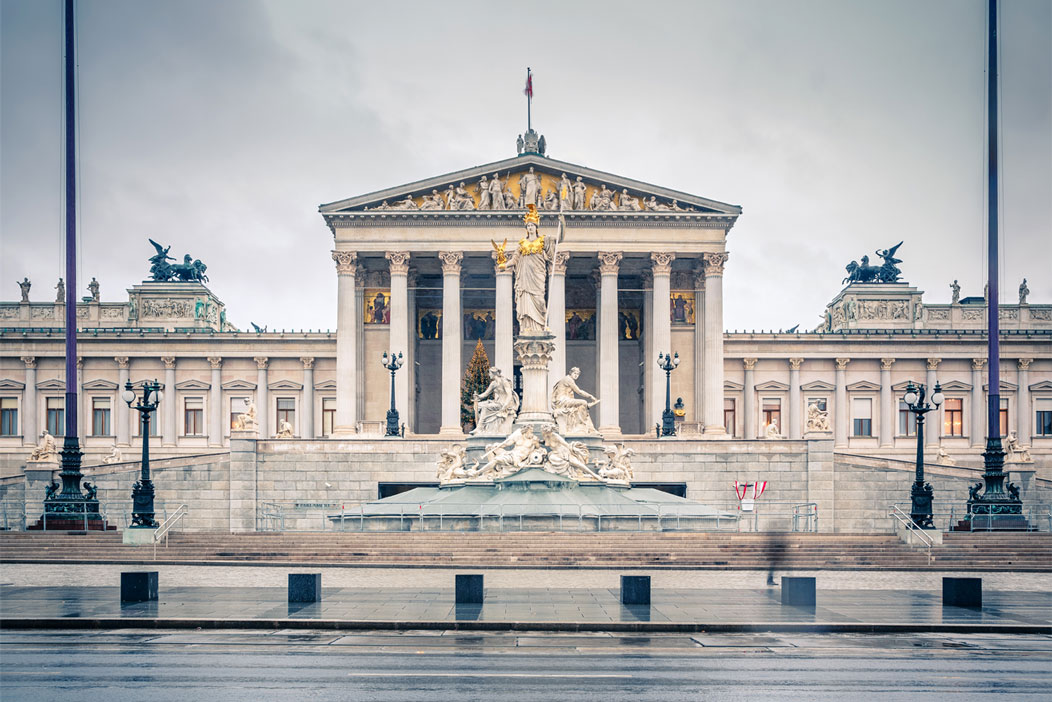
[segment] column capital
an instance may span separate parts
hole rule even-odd
[[[724,267],[729,257],[729,253],[725,252],[718,252],[714,253],[703,253],[704,271],[706,277],[723,276]]]
[[[599,268],[600,274],[604,276],[609,275],[617,275],[623,255],[621,252],[598,252]]]
[[[25,365],[26,369],[35,369],[37,361],[36,357],[32,356],[22,356],[21,359]]]
[[[257,365],[257,369],[261,370],[265,370],[268,368],[269,358],[267,357],[254,357],[253,361],[255,361]]]
[[[443,275],[459,275],[461,271],[461,266],[463,258],[463,253],[455,251],[442,251],[437,254],[441,262]]]
[[[355,275],[356,271],[357,253],[350,251],[334,251],[331,252],[332,258],[336,264],[338,275]]]
[[[410,253],[407,251],[390,251],[385,253],[385,257],[390,263],[390,273],[393,275],[408,275]]]
[[[300,360],[302,363],[305,370],[313,369],[313,365],[315,360],[314,357],[301,357]]]
[[[652,252],[650,256],[652,263],[652,271],[654,275],[670,275],[672,262],[675,260],[675,254],[670,252]]]
[[[161,359],[166,369],[175,369],[176,358],[173,356],[162,356]]]
[[[563,251],[557,251],[552,262],[552,275],[565,275],[567,264],[570,258],[570,253]]]
[[[1033,359],[1029,358],[1020,358],[1017,362],[1019,370],[1023,370],[1024,371],[1028,370],[1030,364],[1032,363]]]
[[[222,357],[207,357],[207,361],[209,362],[211,369],[216,370],[221,369],[223,360]]]
[[[127,369],[129,366],[129,357],[125,356],[118,356],[113,358],[120,369]]]
[[[986,366],[988,358],[972,358],[972,370],[976,371],[980,371]],[[929,369],[935,370],[930,365]]]
[[[845,370],[847,366],[851,360],[850,358],[835,358],[836,370]]]
[[[942,360],[941,358],[927,358],[927,369],[932,371],[937,370],[938,366]]]
[[[799,370],[801,367],[805,359],[803,358],[798,357],[794,358],[789,358],[788,360],[791,370]]]
[[[881,366],[881,370],[891,370],[892,365],[896,362],[896,358],[881,358],[880,360]]]
[[[745,370],[753,370],[758,359],[756,358],[743,358],[742,360]]]

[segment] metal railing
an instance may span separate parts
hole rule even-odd
[[[0,502],[0,529],[10,531],[26,531],[27,527],[35,524],[38,518],[45,524],[50,520],[63,519],[67,520],[74,519],[79,521],[84,530],[88,530],[89,522],[101,517],[108,525],[123,529],[130,526],[133,510],[129,500],[117,502],[99,502],[98,514],[90,510],[72,512],[45,511],[43,502],[38,503],[39,507],[31,506],[28,513],[23,499],[10,499]],[[170,506],[165,505],[155,507],[156,517],[163,522],[169,519]]]
[[[813,503],[756,502],[751,510],[742,511],[738,502],[710,505],[715,512],[702,514],[685,510],[682,505],[652,504],[643,509],[600,514],[588,505],[573,504],[546,504],[541,512],[518,505],[443,504],[426,508],[409,503],[393,506],[388,514],[376,514],[376,504],[357,504],[278,502],[260,502],[256,528],[264,531],[515,531],[818,531],[817,505]]]
[[[909,544],[912,545],[915,538],[921,542],[926,547],[929,565],[933,562],[934,558],[932,550],[934,543],[934,539],[925,532],[925,530],[915,524],[909,514],[905,512],[897,505],[892,505],[889,515],[896,520],[905,528],[909,538]]]
[[[186,504],[181,504],[172,515],[164,520],[154,532],[153,537],[153,554],[154,560],[156,560],[157,550],[157,545],[161,538],[164,537],[165,547],[168,548],[168,536],[169,532],[180,519],[188,513],[188,509]]]
[[[1052,531],[1052,504],[1038,504],[1023,508],[1021,515],[1012,515],[996,514],[992,515],[978,514],[969,514],[966,506],[951,506],[948,511],[933,511],[932,516],[934,530],[951,531],[962,521],[970,521],[974,531]],[[911,503],[895,503],[888,508],[909,516],[912,509]],[[1021,516],[1026,520],[1026,527],[1021,529]]]

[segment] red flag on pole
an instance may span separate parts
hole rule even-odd
[[[527,97],[532,99],[533,94],[532,81],[532,76],[528,71],[528,76],[524,93]]]

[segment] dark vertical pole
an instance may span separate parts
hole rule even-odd
[[[999,278],[998,251],[998,126],[997,35],[997,0],[989,0],[988,92],[988,246],[988,370],[988,449],[1001,447],[999,412],[1000,408],[999,385]]]
[[[66,247],[65,275],[66,285],[65,318],[66,331],[65,338],[66,363],[65,414],[65,435],[68,443],[69,438],[77,439],[78,421],[76,370],[77,349],[76,330],[76,194],[75,137],[74,9],[72,0],[65,0],[65,150],[66,190],[65,194],[66,214]]]
[[[528,131],[532,130],[531,121],[531,114],[532,94],[531,71],[530,67],[528,67],[527,72],[527,84],[528,90],[527,94],[528,102]]]

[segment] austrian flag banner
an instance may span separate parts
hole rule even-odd
[[[755,483],[740,483],[737,479],[734,483],[734,488],[739,501],[745,500],[751,489],[751,499],[756,499],[760,497],[766,489],[767,481],[759,481]]]
[[[527,97],[532,99],[533,95],[532,79],[532,75],[528,71],[528,74],[525,88],[524,93]]]

